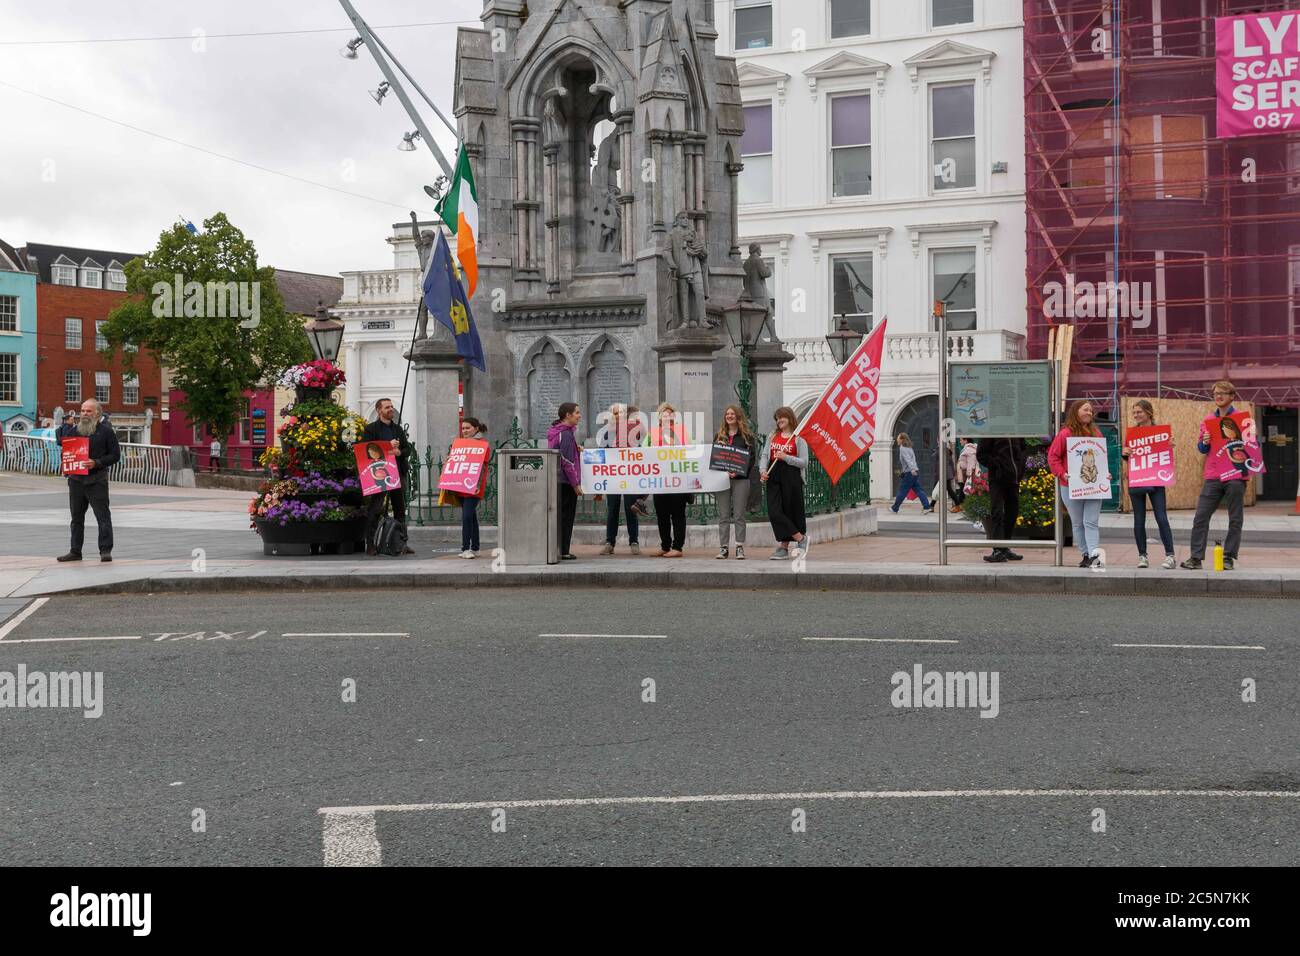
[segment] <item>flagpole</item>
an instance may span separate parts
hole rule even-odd
[[[448,179],[453,178],[453,170],[437,145],[423,120],[390,67],[381,49],[382,45],[353,7],[350,0],[338,0],[341,4],[393,91],[414,123],[422,139],[434,156]]]

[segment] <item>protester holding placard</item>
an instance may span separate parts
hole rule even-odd
[[[688,495],[656,493],[653,497],[661,544],[659,557],[679,558],[683,556],[686,533],[686,511]],[[676,420],[677,410],[667,401],[658,406],[655,423],[644,440],[646,446],[679,446],[688,443],[684,426]]]
[[[1191,556],[1179,566],[1191,570],[1201,569],[1206,549],[1210,521],[1222,501],[1228,502],[1229,528],[1224,543],[1224,569],[1233,570],[1240,549],[1246,479],[1252,474],[1262,471],[1262,457],[1256,437],[1253,419],[1247,412],[1238,412],[1232,404],[1237,392],[1231,382],[1223,380],[1212,385],[1212,397],[1216,408],[1202,422],[1198,451],[1206,456],[1203,475],[1204,481],[1196,508],[1191,539]]]
[[[1174,481],[1172,431],[1169,426],[1155,426],[1153,405],[1145,399],[1135,402],[1132,412],[1134,426],[1128,433],[1121,455],[1129,468],[1129,494],[1133,509],[1135,539],[1139,553],[1138,568],[1148,568],[1146,519],[1146,505],[1150,504],[1166,554],[1161,568],[1172,571],[1176,563],[1174,542],[1166,510],[1166,487]]]
[[[1055,437],[1048,451],[1049,467],[1060,483],[1065,504],[1074,529],[1074,540],[1082,555],[1080,567],[1103,568],[1099,539],[1100,516],[1103,498],[1099,496],[1077,497],[1072,493],[1071,439],[1087,438],[1100,441],[1104,453],[1104,438],[1094,422],[1095,414],[1092,404],[1087,401],[1076,401],[1068,409],[1065,425]],[[1075,450],[1074,480],[1091,484],[1101,481],[1105,463],[1104,458],[1098,463],[1095,448]]]
[[[742,451],[745,462],[744,472],[732,472],[728,488],[715,494],[719,518],[720,549],[716,559],[727,559],[729,555],[729,542],[734,532],[736,560],[745,560],[746,516],[757,447],[757,441],[744,412],[738,405],[727,405],[714,441],[715,447],[724,446],[738,457]]]
[[[630,553],[640,554],[638,513],[635,507],[638,499],[635,495],[615,494],[606,494],[607,512],[605,543],[600,551],[601,555],[610,555],[615,551],[620,519],[620,510],[625,513]],[[609,407],[606,423],[597,435],[597,446],[601,448],[625,448],[637,443],[634,436],[638,430],[629,424],[628,408],[620,402]]]
[[[571,553],[572,538],[578,497],[582,494],[581,479],[580,449],[575,436],[577,426],[582,417],[578,403],[567,402],[559,404],[557,417],[548,430],[547,438],[548,448],[559,450],[560,470],[558,484],[560,545],[560,560],[576,560],[576,556]]]
[[[480,547],[480,534],[478,511],[487,477],[487,469],[485,460],[478,495],[471,495],[463,492],[459,493],[462,516],[462,550],[460,557],[466,559],[477,558]],[[485,440],[486,426],[476,418],[468,416],[460,422],[460,437],[465,440],[480,441]]]
[[[784,406],[774,412],[775,431],[769,436],[767,443],[768,452],[766,465],[760,472],[761,480],[765,483],[769,518],[778,545],[769,560],[805,557],[811,547],[806,528],[804,493],[804,474],[807,468],[809,452],[807,443],[794,432],[797,419],[792,409]]]
[[[366,539],[368,556],[376,556],[378,552],[371,540],[386,499],[391,506],[394,519],[402,525],[406,525],[405,492],[410,456],[412,447],[404,429],[396,419],[396,408],[389,398],[380,398],[375,404],[376,420],[366,425],[358,442],[386,442],[396,454],[398,480],[395,487],[385,493],[368,495],[366,499],[367,511]],[[414,554],[413,550],[408,546],[403,549],[403,554]]]
[[[102,562],[110,561],[114,542],[109,496],[108,471],[120,458],[120,444],[115,432],[104,416],[99,401],[88,399],[82,403],[80,416],[76,422],[63,424],[55,436],[60,446],[85,443],[85,455],[76,454],[74,468],[64,467],[69,493],[71,545],[68,553],[57,558],[59,562],[82,561],[85,515],[88,508],[93,509],[98,527],[98,548]]]

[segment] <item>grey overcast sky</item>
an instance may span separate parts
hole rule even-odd
[[[104,4],[75,0],[0,0],[0,238],[17,246],[31,241],[136,252],[151,250],[161,232],[182,216],[196,223],[221,210],[255,243],[261,263],[293,270],[331,274],[346,270],[391,267],[385,235],[412,210],[432,217],[432,203],[421,189],[440,172],[427,148],[405,153],[395,148],[412,125],[393,94],[378,107],[368,94],[383,77],[364,48],[353,62],[338,53],[354,33],[337,0],[142,0]],[[451,118],[456,23],[476,27],[483,0],[352,0],[357,9],[446,115]],[[323,186],[275,175],[106,121],[91,113]],[[427,106],[421,111],[430,129],[442,128],[441,146],[450,161],[455,140]],[[29,43],[167,36],[184,38],[133,42]],[[216,34],[328,30],[336,32],[222,38]],[[439,25],[382,29],[384,25],[438,23]]]

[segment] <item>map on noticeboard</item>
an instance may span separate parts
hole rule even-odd
[[[1041,438],[1051,434],[1051,379],[1049,363],[1042,361],[953,363],[949,365],[948,394],[956,437],[975,438],[986,436],[999,437]]]

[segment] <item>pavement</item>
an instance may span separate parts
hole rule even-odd
[[[806,562],[771,562],[766,549],[751,548],[749,561],[715,561],[716,548],[696,549],[677,560],[630,556],[623,541],[614,556],[600,556],[595,545],[574,546],[580,560],[549,567],[515,567],[492,556],[496,529],[484,529],[484,552],[478,561],[459,560],[458,528],[411,528],[416,555],[399,559],[340,556],[297,558],[263,556],[259,538],[247,527],[248,492],[116,485],[111,490],[116,542],[112,564],[91,559],[75,564],[57,564],[53,558],[67,549],[66,485],[62,480],[0,473],[0,599],[74,592],[190,592],[294,588],[398,586],[429,587],[453,581],[476,587],[522,587],[540,584],[569,587],[807,589],[820,590],[1084,593],[1300,597],[1300,521],[1278,502],[1247,508],[1243,549],[1235,572],[1138,570],[1130,515],[1103,515],[1102,540],[1109,566],[1104,575],[1077,568],[1078,552],[1067,549],[1064,568],[1053,567],[1051,549],[1025,549],[1022,563],[991,565],[982,561],[983,548],[953,548],[947,566],[938,566],[936,517],[920,515],[918,503],[909,503],[898,516],[881,507],[878,534],[815,544]],[[1186,556],[1190,513],[1172,513],[1179,560]],[[948,527],[953,538],[977,541],[980,533],[953,515]],[[1211,540],[1226,532],[1226,515],[1219,514],[1212,525]],[[1152,522],[1150,552],[1158,564],[1161,548]],[[87,542],[95,540],[93,516],[88,515]],[[647,553],[655,530],[643,524]]]
[[[814,610],[792,590],[713,592],[536,587],[472,590],[451,586],[420,591],[381,589],[267,593],[250,602],[235,594],[51,596],[0,637],[0,670],[101,674],[97,718],[80,708],[0,707],[0,839],[6,865],[881,865],[1294,866],[1300,853],[1300,698],[1294,693],[1300,643],[1290,602],[1257,602],[1247,616],[1214,597],[1063,596],[1050,603],[979,594],[819,594]],[[918,667],[927,675],[968,674],[981,693],[907,701],[901,692]]]

